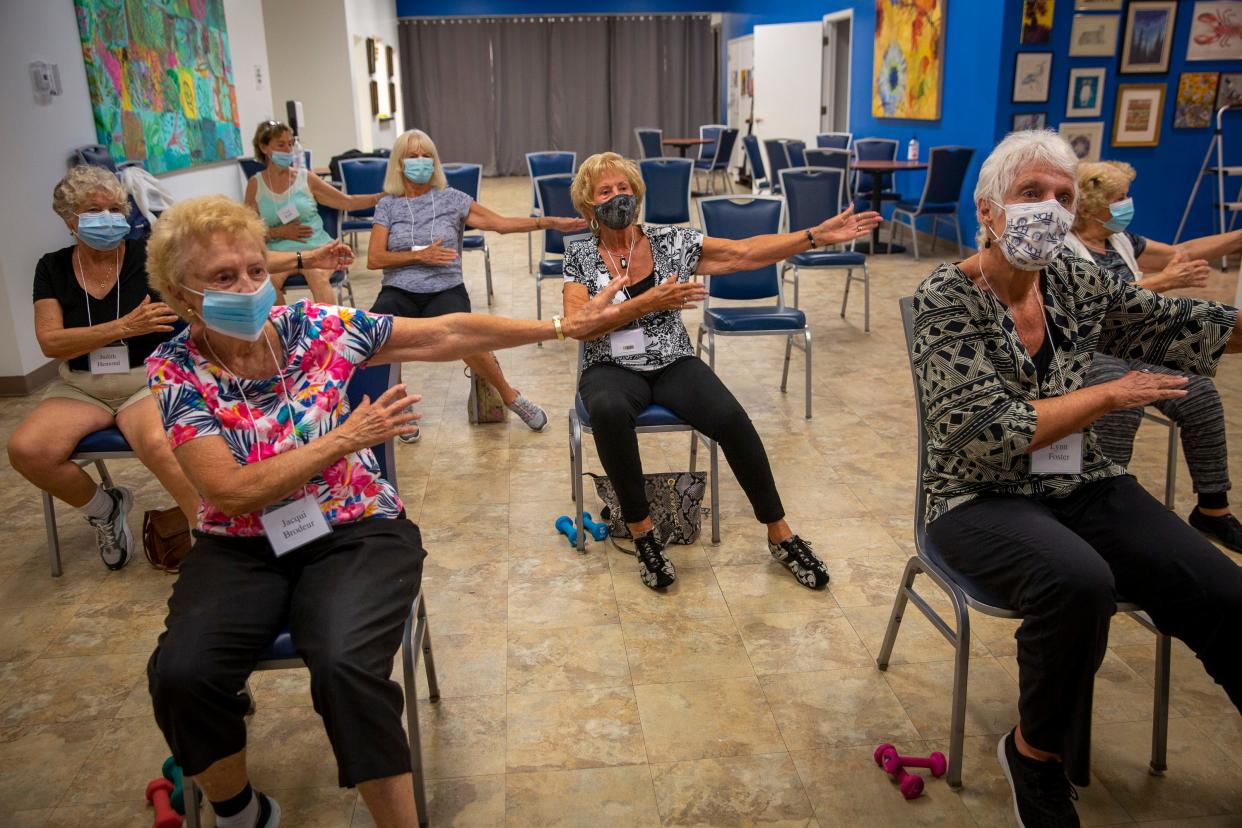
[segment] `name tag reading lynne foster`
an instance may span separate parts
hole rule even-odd
[[[1083,432],[1075,432],[1047,446],[1031,453],[1031,474],[1080,474],[1082,470],[1083,444]]]
[[[331,532],[331,528],[328,524],[315,498],[307,494],[291,503],[263,514],[261,520],[264,530],[276,556],[279,557]]]
[[[130,369],[128,353],[128,347],[124,344],[101,347],[90,352],[88,357],[89,365],[89,373],[94,374],[116,374],[127,373]]]
[[[612,357],[617,358],[645,352],[646,348],[646,340],[642,328],[627,328],[615,331],[609,334],[610,348]]]
[[[296,206],[292,204],[287,204],[277,210],[277,216],[282,224],[287,224],[297,220],[299,216],[298,210]]]

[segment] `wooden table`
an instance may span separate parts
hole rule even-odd
[[[700,146],[713,143],[712,139],[698,138],[664,138],[661,143],[666,146],[677,147],[682,158],[686,157],[688,149],[693,146]]]
[[[928,163],[916,161],[877,160],[856,160],[851,163],[851,170],[876,174],[872,177],[871,200],[871,211],[880,212],[882,205],[881,195],[882,191],[878,178],[880,174],[907,171],[924,170],[928,168]],[[896,244],[881,244],[879,240],[879,225],[873,230],[871,243],[857,243],[855,249],[861,252],[886,254],[905,252],[906,247]]]

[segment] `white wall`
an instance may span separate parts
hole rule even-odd
[[[398,25],[395,0],[348,0],[345,4],[349,52],[354,92],[354,113],[359,149],[366,150],[391,147],[395,139],[404,129],[400,72],[400,52],[398,44]],[[370,107],[370,76],[367,71],[365,43],[367,38],[378,38],[384,46],[392,47],[394,54],[394,81],[396,85],[397,109],[392,120],[384,122],[372,117]],[[379,60],[375,77],[379,83],[381,113],[388,111],[387,69],[385,61]]]
[[[3,0],[0,4],[0,144],[0,158],[4,159],[5,198],[0,199],[0,376],[24,376],[46,363],[34,337],[31,289],[35,263],[43,254],[72,241],[62,221],[51,212],[51,190],[64,172],[72,148],[97,142],[74,10],[71,0]],[[270,95],[254,86],[254,66],[260,66],[266,79],[268,68],[262,13],[251,0],[224,0],[244,138],[258,119],[270,117]],[[241,188],[233,162],[169,174],[163,178],[175,197],[221,192],[238,198]],[[63,94],[44,104],[35,100],[26,65],[35,59],[59,63]]]

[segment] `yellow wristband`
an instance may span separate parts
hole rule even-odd
[[[561,317],[560,315],[555,315],[552,319],[555,331],[556,337],[558,341],[563,341],[565,337],[562,326]]]

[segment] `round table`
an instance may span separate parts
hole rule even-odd
[[[856,160],[851,163],[851,171],[874,173],[871,192],[871,211],[880,212],[882,205],[881,194],[882,190],[877,179],[879,174],[907,171],[924,170],[929,166],[926,162],[914,161],[880,160]],[[870,243],[857,243],[855,249],[860,252],[885,254],[905,252],[906,247],[896,244],[882,244],[879,240],[879,225],[872,232],[872,239]]]

